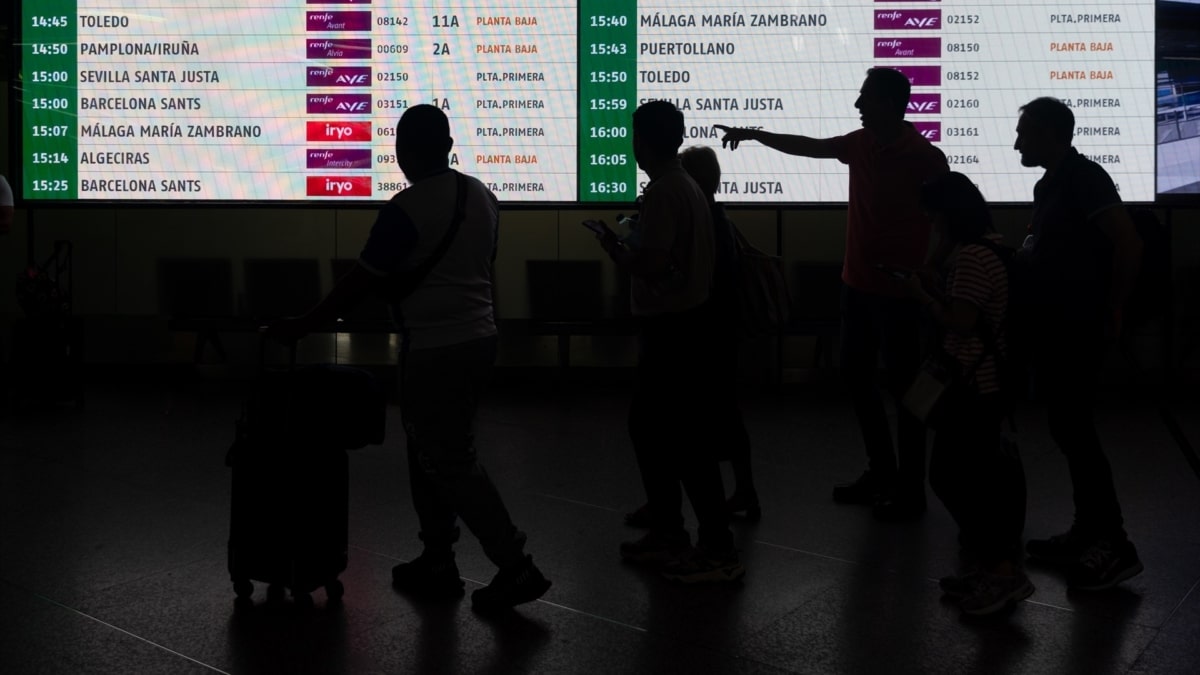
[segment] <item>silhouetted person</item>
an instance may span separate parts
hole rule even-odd
[[[837,502],[875,504],[875,516],[888,521],[920,517],[925,512],[925,430],[920,421],[902,409],[898,410],[896,453],[884,404],[875,380],[881,351],[891,392],[899,398],[915,376],[920,361],[919,308],[878,266],[912,269],[922,266],[927,250],[930,224],[917,205],[920,186],[927,180],[948,170],[945,155],[903,119],[912,86],[901,72],[885,68],[869,69],[854,106],[861,112],[862,129],[837,137],[821,139],[716,125],[726,133],[721,141],[735,149],[741,141],[753,140],[788,154],[818,158],[835,158],[849,166],[849,193],[842,296],[841,367],[848,384],[868,456],[868,469],[855,482],[834,487],[833,497]]]
[[[526,538],[513,524],[501,497],[477,458],[474,433],[477,405],[494,363],[498,338],[493,313],[492,277],[498,237],[498,201],[481,182],[450,169],[447,156],[453,144],[446,115],[433,105],[417,105],[404,112],[396,127],[396,158],[410,185],[394,196],[379,213],[357,262],[318,306],[306,315],[270,326],[271,334],[293,339],[337,318],[374,288],[391,287],[391,280],[409,274],[436,251],[457,218],[460,227],[439,262],[412,293],[393,302],[393,312],[404,336],[401,357],[401,412],[407,438],[409,477],[424,550],[415,560],[393,567],[393,583],[401,590],[437,598],[461,597],[464,585],[455,562],[453,546],[460,534],[455,522],[461,518],[499,571],[490,584],[472,593],[473,606],[485,611],[538,599],[550,585],[523,550]]]
[[[1030,540],[1025,548],[1032,558],[1066,568],[1069,585],[1080,590],[1106,589],[1141,572],[1143,567],[1126,532],[1109,462],[1101,446],[1093,418],[1094,393],[1103,356],[1120,329],[1120,310],[1130,293],[1139,271],[1142,243],[1110,177],[1103,168],[1071,147],[1075,121],[1071,109],[1056,98],[1038,98],[1021,107],[1014,147],[1020,153],[1022,166],[1045,168],[1045,173],[1035,186],[1030,234],[1018,257],[1020,295],[1014,300],[1026,305],[1036,389],[1046,404],[1050,434],[1066,457],[1074,491],[1074,522],[1067,532],[1045,539]]]
[[[10,231],[14,216],[14,196],[11,187],[3,175],[0,175],[0,235],[6,234]]]
[[[1021,568],[1021,542],[1026,506],[1025,474],[1016,448],[1002,437],[1002,422],[1011,409],[1000,367],[1007,355],[1006,320],[1009,302],[1009,281],[986,202],[969,177],[953,171],[933,179],[921,189],[921,207],[930,215],[934,232],[948,256],[937,265],[945,271],[945,280],[935,284],[915,273],[908,277],[907,288],[942,335],[941,349],[956,361],[963,376],[963,387],[947,391],[934,438],[929,469],[931,487],[959,526],[959,539],[965,559],[970,561],[963,574],[943,578],[940,585],[947,595],[958,599],[965,613],[979,615],[995,613],[1029,596],[1035,589]]]
[[[629,430],[646,493],[651,529],[642,539],[621,544],[621,555],[627,561],[660,566],[665,577],[682,582],[735,581],[744,575],[729,527],[720,470],[709,438],[716,407],[715,382],[708,369],[716,347],[711,293],[714,267],[713,226],[707,196],[682,167],[677,153],[684,136],[684,115],[667,101],[654,101],[641,105],[633,114],[633,148],[636,161],[650,179],[645,188],[633,247],[621,242],[610,232],[599,240],[616,263],[631,273],[631,308],[639,323],[639,357],[637,378],[629,414]],[[681,482],[699,520],[696,548],[691,549],[689,534],[683,526]]]

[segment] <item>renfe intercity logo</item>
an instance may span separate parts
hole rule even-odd
[[[367,66],[337,67],[331,66],[308,66],[306,70],[306,85],[310,87],[346,87],[369,86],[371,82],[371,67]]]
[[[308,94],[306,108],[307,114],[367,114],[371,112],[371,94]]]
[[[330,148],[332,149],[307,149],[306,165],[307,169],[368,169],[372,167],[371,156],[371,150],[367,148],[343,149]]]
[[[312,197],[371,197],[371,176],[307,176],[306,181],[306,195]]]
[[[888,9],[888,10],[875,10],[874,26],[875,30],[894,30],[898,29],[915,30],[933,30],[941,28],[941,9]]]
[[[312,142],[366,142],[372,139],[372,130],[370,122],[351,121],[334,121],[308,121],[306,125],[306,140]]]

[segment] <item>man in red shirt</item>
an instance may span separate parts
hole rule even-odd
[[[918,518],[925,512],[925,431],[921,422],[898,406],[896,453],[883,400],[876,383],[876,365],[881,351],[887,372],[889,388],[898,399],[911,382],[919,366],[919,306],[904,297],[903,286],[880,269],[917,269],[924,265],[930,233],[929,221],[918,205],[920,186],[928,179],[949,171],[945,156],[904,119],[911,88],[908,78],[895,69],[871,68],[855,101],[863,128],[841,136],[822,139],[717,125],[725,133],[722,142],[735,150],[741,141],[751,140],[788,154],[817,158],[835,158],[849,166],[849,191],[842,302],[843,317],[841,366],[851,392],[869,460],[868,468],[856,482],[836,486],[832,495],[837,502],[874,504],[876,516],[886,521]]]

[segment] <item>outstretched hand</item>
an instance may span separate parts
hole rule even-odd
[[[729,127],[724,125],[714,124],[713,127],[725,133],[722,139],[722,148],[728,146],[730,150],[736,150],[740,142],[746,140],[752,140],[754,135],[755,130],[746,128],[734,127]]]

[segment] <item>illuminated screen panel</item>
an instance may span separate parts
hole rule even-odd
[[[1142,201],[1200,180],[1190,149],[1167,131],[1168,122],[1187,132],[1188,94],[1157,57],[1154,1],[1110,2],[859,0],[737,3],[615,0],[407,3],[379,0],[308,1],[208,0],[203,8],[165,0],[26,0],[20,11],[21,75],[18,100],[20,192],[24,200],[113,201],[363,202],[384,199],[407,185],[394,162],[394,122],[410,104],[432,103],[447,110],[455,139],[453,165],[484,180],[505,202],[629,202],[645,180],[632,156],[630,114],[643,100],[670,99],[685,112],[688,144],[721,145],[713,124],[752,126],[817,137],[841,135],[860,126],[854,103],[865,72],[871,66],[899,67],[914,83],[907,118],[946,152],[954,168],[972,176],[991,201],[1028,201],[1040,171],[1022,168],[1012,147],[1018,107],[1039,95],[1055,95],[1077,112],[1076,147],[1108,169],[1127,200]],[[735,152],[722,151],[722,200],[730,202],[844,202],[847,169],[836,161],[790,157],[748,142]],[[1173,177],[1164,182],[1164,155],[1181,157],[1169,165]]]

